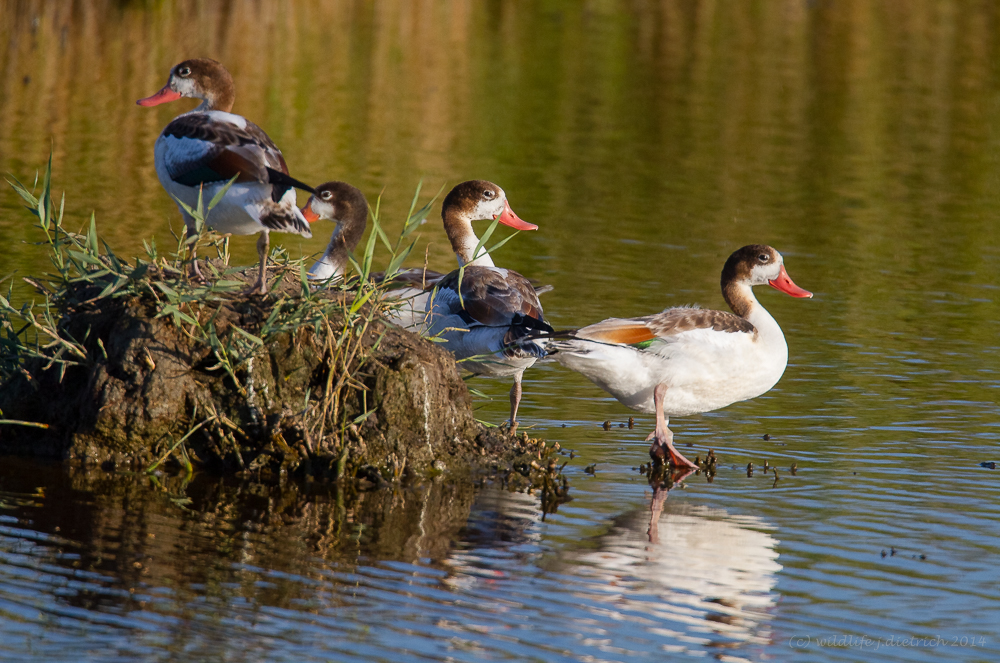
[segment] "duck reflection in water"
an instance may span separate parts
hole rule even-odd
[[[650,519],[647,532],[649,543],[659,544],[658,523],[664,504],[669,492],[675,485],[679,484],[696,471],[695,469],[685,468],[674,468],[663,465],[652,465],[648,477],[649,484],[653,491],[650,509]]]
[[[649,477],[653,495],[648,513],[644,507],[617,516],[603,535],[586,543],[586,548],[569,555],[579,574],[597,581],[599,589],[586,594],[593,600],[612,606],[618,615],[646,615],[645,628],[651,634],[674,642],[664,646],[672,650],[752,643],[763,644],[772,640],[768,622],[779,598],[774,589],[781,566],[778,562],[777,541],[768,531],[774,529],[756,516],[728,514],[725,510],[695,506],[685,502],[667,502],[667,494],[694,472],[685,469],[656,471]]]

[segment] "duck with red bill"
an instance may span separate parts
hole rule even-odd
[[[781,254],[767,245],[748,245],[734,252],[724,264],[721,277],[722,294],[732,312],[686,307],[668,308],[660,313],[634,318],[613,318],[538,340],[559,363],[584,375],[629,408],[656,414],[656,429],[646,438],[652,442],[649,452],[655,463],[668,463],[680,468],[697,469],[696,465],[683,456],[672,444],[673,435],[668,426],[669,417],[707,412],[766,393],[778,382],[787,364],[788,350],[781,328],[755,297],[752,287],[766,284],[796,298],[810,298],[813,294],[797,286],[786,272]]]

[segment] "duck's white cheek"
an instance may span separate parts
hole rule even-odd
[[[314,211],[318,213],[322,219],[336,220],[336,210],[333,204],[323,202],[313,205]]]
[[[493,201],[482,201],[477,204],[475,211],[474,219],[479,220],[486,220],[493,219],[500,214],[502,210],[497,208],[498,207]]]
[[[764,265],[760,264],[754,266],[751,271],[751,282],[757,284],[762,284],[777,278],[780,272],[780,263],[772,263]]]
[[[187,78],[180,78],[176,76],[172,78],[171,85],[172,89],[185,97],[194,97],[195,89],[194,80]]]

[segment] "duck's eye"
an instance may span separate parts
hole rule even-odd
[[[330,191],[323,191],[320,195],[320,196],[323,200],[328,201],[332,198],[332,192]]]
[[[770,260],[770,256],[767,254],[759,254],[758,259],[762,262],[767,262]]]
[[[486,199],[491,199],[495,197],[495,192],[492,190],[484,190],[483,195]]]
[[[191,74],[191,70],[189,67],[185,66],[178,69],[177,74],[182,77],[186,77],[190,75]]]

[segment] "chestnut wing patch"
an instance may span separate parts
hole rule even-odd
[[[646,323],[643,318],[625,319],[611,318],[578,330],[575,335],[579,338],[605,343],[628,345],[633,345],[650,342],[656,338],[656,334]]]
[[[640,349],[646,349],[657,339],[667,340],[684,332],[705,329],[729,333],[752,333],[756,331],[753,325],[743,318],[727,312],[685,307],[671,308],[657,315],[626,319],[611,318],[576,331],[575,337],[598,342],[634,346]]]

